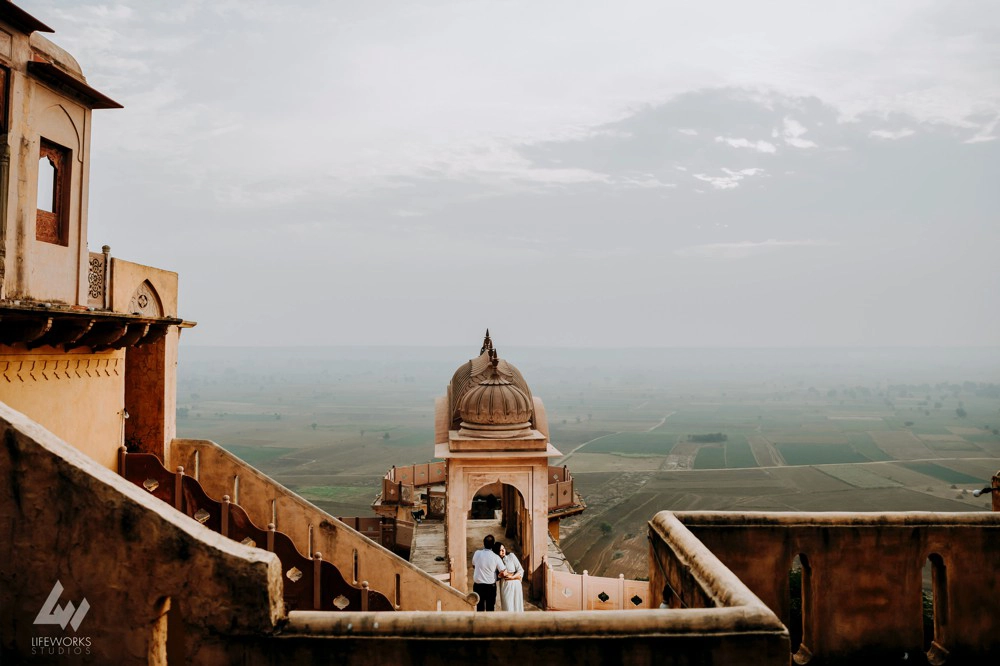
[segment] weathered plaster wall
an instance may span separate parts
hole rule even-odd
[[[11,68],[10,105],[10,131],[6,137],[10,155],[8,182],[8,209],[2,219],[3,231],[1,236],[4,253],[2,296],[6,298],[27,298],[77,305],[86,303],[87,227],[90,127],[91,111],[26,74],[25,63],[33,58],[32,48],[45,52],[63,52],[36,33],[30,38],[11,29],[12,39],[10,51],[0,53],[0,61]],[[63,146],[72,153],[66,165],[69,170],[69,191],[65,197],[68,242],[66,246],[37,241],[35,237],[39,147],[41,136]]]
[[[170,317],[178,317],[178,273],[127,261],[112,257],[112,277],[110,305],[112,310],[120,313],[133,314],[129,307],[133,296],[143,282],[148,281],[153,288],[163,310],[159,316]]]
[[[946,621],[937,640],[951,653],[948,663],[994,663],[1000,660],[1000,640],[994,619],[1000,615],[1000,578],[996,574],[996,553],[1000,552],[1000,516],[992,513],[726,513],[692,512],[675,514],[700,541],[787,623],[788,616],[788,572],[795,555],[805,554],[810,569],[808,585],[804,582],[805,613],[803,642],[817,658],[845,661],[882,654],[897,660],[906,652],[913,658],[923,651],[921,588],[922,570],[930,554],[940,555],[946,567]]]
[[[0,401],[41,423],[53,433],[76,447],[107,468],[116,470],[118,450],[122,442],[122,411],[124,391],[125,364],[123,351],[90,352],[86,348],[65,353],[50,347],[28,350],[0,345]]]
[[[88,265],[86,199],[86,172],[89,162],[89,130],[90,110],[72,102],[27,76],[25,91],[29,108],[25,132],[18,148],[21,155],[18,192],[24,194],[18,200],[18,215],[23,216],[27,233],[25,248],[29,268],[26,295],[36,300],[55,301],[75,305],[86,303],[85,278]],[[68,245],[64,246],[35,240],[35,213],[37,205],[39,141],[42,137],[69,149],[70,155],[63,168],[69,168],[69,191],[63,200],[68,209],[66,213]]]
[[[131,664],[156,663],[147,656],[166,653],[171,663],[231,663],[228,651],[244,637],[270,633],[281,614],[280,564],[274,554],[244,546],[208,530],[100,465],[17,412],[0,404],[0,535],[0,646],[0,662],[31,663],[33,639],[41,637],[88,637],[91,651],[60,663]],[[71,601],[78,607],[85,597],[90,607],[79,628],[32,624],[58,579],[65,588],[58,605]],[[166,622],[163,618],[166,599],[170,599]],[[58,662],[52,656],[37,663]]]

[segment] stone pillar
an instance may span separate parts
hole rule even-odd
[[[446,534],[447,554],[452,560],[454,567],[452,573],[451,586],[466,593],[471,591],[468,587],[468,565],[466,551],[466,539],[468,502],[466,496],[465,472],[464,467],[449,459],[447,467],[447,487]]]
[[[529,499],[530,509],[531,545],[532,543],[530,574],[532,596],[539,597],[543,581],[543,560],[547,553],[548,543],[548,489],[547,485],[548,469],[548,458],[543,458],[533,465],[532,476],[532,498]]]

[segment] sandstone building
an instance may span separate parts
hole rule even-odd
[[[558,563],[559,520],[586,509],[568,469],[548,464],[558,451],[550,438],[544,404],[487,337],[478,355],[460,366],[435,406],[435,441],[428,444],[428,463],[394,468],[385,475],[373,518],[341,519],[328,515],[212,442],[175,437],[176,355],[180,332],[195,325],[179,316],[177,274],[88,250],[87,229],[91,113],[120,106],[88,84],[74,58],[41,35],[51,29],[10,2],[0,4],[0,535],[0,663],[189,664],[546,662],[588,664],[970,663],[1000,660],[995,618],[1000,616],[1000,586],[994,560],[1000,544],[998,513],[659,513],[649,518],[649,582],[591,577]],[[545,612],[478,614],[468,581],[469,538],[478,523],[503,532],[523,556],[530,599]],[[802,564],[802,619],[791,640],[788,566],[797,556]],[[920,572],[928,560],[934,568],[934,627],[925,647]]]

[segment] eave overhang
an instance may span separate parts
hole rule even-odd
[[[39,32],[54,33],[53,29],[7,0],[0,0],[0,20],[10,25],[25,34],[29,35],[33,32]]]
[[[122,105],[91,87],[86,83],[55,65],[48,62],[34,60],[27,63],[27,70],[29,74],[57,90],[65,93],[79,100],[91,109],[125,108]]]
[[[61,347],[66,350],[83,347],[89,348],[94,351],[139,347],[155,342],[164,337],[172,326],[183,328],[193,327],[196,323],[177,318],[122,314],[109,311],[96,311],[38,304],[16,305],[0,305],[0,345],[24,344],[29,350],[44,346]]]

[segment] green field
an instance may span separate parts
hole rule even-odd
[[[867,433],[852,433],[847,436],[850,444],[854,450],[862,456],[872,461],[887,461],[893,459],[879,448]]]
[[[658,432],[651,432],[633,433],[621,432],[600,439],[586,446],[585,451],[592,453],[616,453],[658,455],[667,455],[673,447],[676,441],[676,436],[671,434],[662,434]]]
[[[776,445],[782,456],[789,465],[815,465],[824,464],[868,462],[868,460],[849,445],[844,444],[804,443],[802,444],[780,444]]]
[[[730,439],[726,444],[726,468],[738,468],[757,467],[757,462],[747,441],[742,435],[737,437],[730,437]]]
[[[694,469],[724,469],[726,466],[726,459],[725,448],[721,445],[702,445],[699,449],[694,464]]]
[[[825,465],[818,470],[857,488],[887,488],[902,487],[901,483],[877,474],[865,467],[857,465]]]
[[[950,469],[934,463],[924,462],[908,462],[904,463],[899,463],[904,467],[946,482],[956,484],[983,484],[982,479]]]

